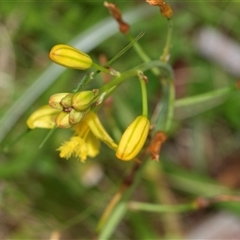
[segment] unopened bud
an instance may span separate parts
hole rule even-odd
[[[70,113],[66,112],[63,111],[59,113],[55,120],[57,127],[62,128],[67,128],[71,127],[71,125],[69,121],[69,114]]]
[[[70,93],[58,93],[53,95],[49,98],[49,106],[55,109],[62,110],[63,108],[63,107],[60,103],[63,98]]]
[[[144,144],[148,135],[150,123],[147,117],[142,115],[136,118],[127,128],[123,134],[119,143],[116,153],[117,158],[126,161],[130,160],[137,156]]]
[[[59,45],[55,45],[51,50],[49,54],[50,59],[54,62],[65,67],[76,69],[84,70],[89,68],[92,66],[93,62],[89,55],[88,55],[77,49],[67,45],[61,44],[57,44]]]
[[[72,100],[72,105],[75,110],[79,111],[83,111],[88,108],[89,108],[92,102],[91,102],[95,96],[95,93],[92,91],[81,91],[83,92],[78,92],[73,95]]]
[[[71,125],[72,125],[76,124],[80,122],[84,114],[83,113],[83,112],[76,111],[75,109],[72,109],[69,114],[69,121]]]
[[[65,108],[70,108],[72,105],[72,98],[73,94],[70,93],[68,94],[64,97],[61,99],[60,104]]]

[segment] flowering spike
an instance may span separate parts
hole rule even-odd
[[[126,161],[131,160],[135,157],[136,157],[142,148],[145,142],[148,135],[150,123],[147,117],[142,115],[136,118],[127,128],[123,134],[120,140],[116,153],[116,157],[122,160]]]
[[[93,65],[93,62],[89,55],[88,55],[77,49],[67,45],[61,44],[57,44],[59,45],[55,45],[51,50],[49,54],[49,58],[54,62],[65,67],[76,69],[85,70],[89,68]]]

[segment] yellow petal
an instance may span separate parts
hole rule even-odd
[[[76,148],[78,148],[79,143],[79,139],[80,139],[81,142],[81,139],[80,138],[77,137],[71,137],[69,141],[64,142],[57,150],[58,151],[60,151],[60,154],[59,154],[61,158],[64,158],[69,159],[72,155],[73,157]]]
[[[93,134],[107,145],[111,148],[115,150],[117,148],[117,144],[114,141],[108,134],[106,130],[105,130],[98,117],[94,112],[90,111],[83,119],[85,121],[86,121]]]
[[[100,144],[100,143],[99,139],[98,139],[94,136],[92,132],[89,132],[88,136],[87,134],[86,142],[88,149],[88,156],[90,157],[94,157],[99,154]]]
[[[44,128],[49,129],[53,128],[56,124],[55,123],[55,119],[57,115],[58,115],[60,111],[56,109],[51,108],[49,105],[44,105],[31,114],[27,120],[27,124],[30,129],[39,128]]]
[[[84,120],[81,120],[79,123],[74,126],[75,133],[80,137],[85,138],[89,132],[90,130],[89,126],[87,124]]]
[[[143,116],[138,116],[128,127],[123,134],[119,143],[116,153],[117,158],[118,158],[125,161],[130,160],[137,156],[138,152],[139,153],[143,146],[146,140],[149,130],[150,123],[147,117]]]
[[[79,147],[75,149],[75,157],[77,157],[83,162],[85,162],[86,158],[87,160],[88,152],[88,148],[86,142],[82,139],[81,138],[82,142],[82,143],[77,146]]]

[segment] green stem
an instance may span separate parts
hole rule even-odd
[[[140,180],[143,173],[144,167],[148,161],[144,160],[141,164],[137,163],[134,166],[132,172],[125,180],[125,187],[126,187],[119,202],[118,202],[113,210],[107,219],[103,222],[100,221],[97,229],[98,229],[99,234],[97,239],[106,239],[104,240],[110,239],[110,238],[114,231],[116,227],[122,219],[124,216],[127,210],[127,201],[128,201]]]
[[[140,46],[137,41],[141,38],[143,37],[144,33],[145,32],[141,32],[136,38],[129,38],[130,42],[125,48],[121,50],[118,54],[105,64],[105,66],[108,66],[118,59],[118,58],[131,48],[133,45],[134,49],[136,44],[137,45]],[[147,61],[150,61],[149,57]]]
[[[138,42],[135,42],[133,46],[133,47],[139,56],[144,62],[148,62],[152,60],[149,57],[144,51],[141,46]],[[133,38],[131,34],[129,33],[126,35],[130,42],[134,41],[133,40]]]
[[[144,62],[148,62],[152,60],[149,57],[144,51],[141,46],[138,42],[135,42],[133,46],[134,49],[139,56]],[[158,76],[159,74],[160,76],[160,70],[158,68],[155,68],[151,69],[154,75]],[[133,39],[133,38],[131,34],[129,33],[126,35],[130,42],[131,41],[132,43]]]
[[[109,71],[105,73],[110,73],[110,70],[106,68],[105,67],[110,65],[123,55],[126,51],[127,52],[142,36],[143,38],[144,32],[141,32],[135,39],[131,39],[133,40],[123,49],[115,56],[110,60],[102,67],[97,64],[94,63],[94,67],[98,69],[99,70],[91,73],[86,74],[76,88],[76,89],[73,90],[73,93],[75,93],[79,91],[81,89],[88,83],[98,74],[103,70],[104,70],[103,72],[107,71],[105,70],[109,70]],[[101,69],[98,68],[100,67]]]
[[[109,69],[106,68],[95,63],[94,64],[93,62],[92,67],[102,72],[109,74],[111,74]]]
[[[157,170],[157,172],[154,180],[152,175],[152,177],[153,183],[155,187],[156,191],[156,196],[159,202],[164,205],[169,205],[174,203],[175,202],[175,198],[174,194],[171,189],[167,187],[169,184],[168,180],[165,175],[165,173],[162,166],[162,162],[160,160]],[[166,212],[168,213],[163,213],[161,214],[161,218],[165,232],[165,235],[166,239],[173,239],[178,237],[182,235],[182,231],[181,222],[179,216],[176,212]],[[162,182],[161,186],[159,186],[158,182]]]
[[[166,133],[168,133],[170,129],[172,123],[174,111],[175,94],[174,83],[172,79],[166,79],[162,81],[162,88],[163,94],[161,102],[161,110],[158,116],[155,126],[155,131],[162,131]]]
[[[103,86],[99,89],[98,95],[94,100],[95,103],[98,99],[99,97],[103,96],[102,100],[101,98],[101,103],[102,103],[107,99],[109,95],[113,93],[117,88],[122,83],[128,79],[130,78],[138,75],[139,70],[144,71],[150,70],[151,69],[155,67],[159,67],[162,71],[167,76],[171,79],[173,78],[173,72],[171,66],[158,60],[154,60],[156,61],[152,61],[145,63],[141,64],[123,73],[118,77],[115,78]],[[97,112],[101,106],[101,104],[97,106],[96,106],[94,110],[95,111]],[[144,110],[145,111],[147,112],[148,111]]]
[[[114,78],[113,80],[109,82],[99,89],[99,94],[105,92],[107,93],[109,89],[110,89],[115,86],[118,86],[123,82],[128,79],[132,77],[137,76],[139,70],[143,71],[143,72],[151,69],[155,67],[158,67],[164,71],[169,78],[173,78],[173,74],[172,69],[169,65],[158,60],[154,60],[156,61],[152,61],[145,63],[141,64],[123,73],[118,77]]]
[[[129,210],[138,211],[143,211],[159,213],[177,213],[188,212],[196,209],[196,205],[193,201],[193,203],[173,205],[165,205],[155,204],[145,203],[132,201],[128,203],[128,208]]]
[[[173,31],[173,27],[172,20],[170,19],[168,19],[168,28],[167,37],[164,49],[162,54],[160,58],[161,61],[166,62],[168,61],[170,52],[171,44],[172,35]]]
[[[221,97],[230,93],[231,91],[236,90],[236,86],[234,85],[235,86],[231,86],[219,89],[206,93],[201,94],[194,96],[189,97],[177,100],[176,99],[175,106],[176,107],[183,107],[197,104],[202,103],[209,101],[210,101],[216,98]]]
[[[99,73],[100,73],[100,71],[96,71],[96,72],[89,73],[85,75],[79,83],[78,86],[71,92],[75,93],[79,91],[81,89],[88,83]]]
[[[44,145],[46,142],[54,132],[55,131],[57,127],[56,126],[50,130],[44,139],[39,146],[39,149],[41,149]]]
[[[143,73],[144,72],[139,71],[138,74],[141,88],[142,98],[142,115],[148,117],[148,101],[146,87],[146,80],[143,78],[145,77]]]

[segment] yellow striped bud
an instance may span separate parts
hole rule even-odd
[[[72,109],[69,114],[69,121],[71,125],[77,124],[81,120],[83,116],[83,112],[79,112],[73,109]]]
[[[83,111],[91,106],[91,102],[95,96],[95,93],[92,91],[81,91],[83,92],[78,92],[73,95],[72,100],[72,105],[75,110],[79,111]]]
[[[148,135],[150,123],[147,117],[142,115],[136,118],[127,128],[123,134],[120,140],[116,153],[116,157],[122,160],[126,161],[131,160],[135,157],[136,157],[142,148],[145,142]]]
[[[69,112],[63,112],[63,111],[59,113],[55,120],[56,124],[58,128],[67,128],[71,127],[71,125],[69,121]]]
[[[50,107],[55,108],[53,109],[63,110],[63,106],[60,103],[63,98],[70,93],[58,93],[53,95],[49,98],[49,102],[48,102]]]
[[[71,108],[72,104],[72,98],[73,94],[70,93],[68,94],[64,97],[61,99],[60,104],[65,108]]]
[[[59,45],[55,45],[51,50],[49,54],[49,58],[54,62],[65,67],[76,69],[84,70],[89,68],[92,66],[93,62],[89,55],[86,54],[77,49],[67,45],[61,44],[57,44]]]

